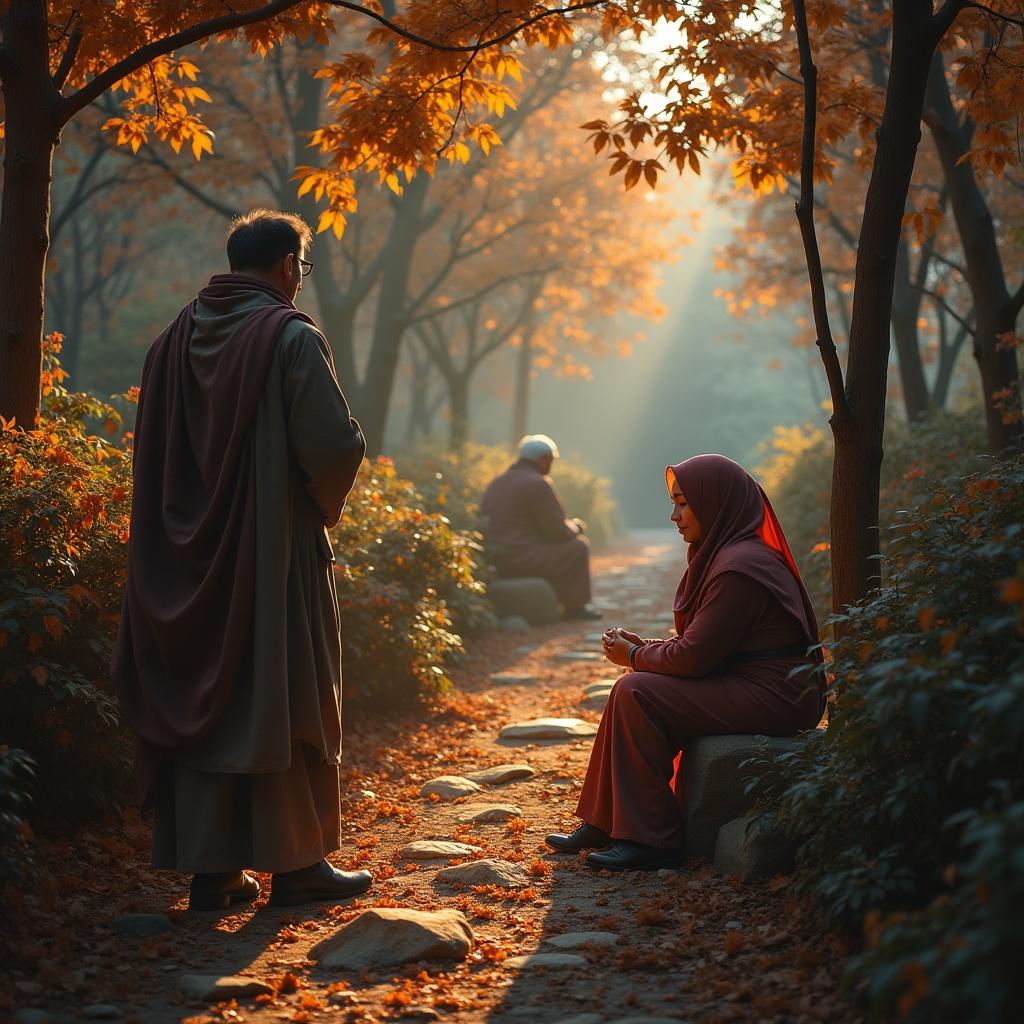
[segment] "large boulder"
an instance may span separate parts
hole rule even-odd
[[[689,741],[685,744],[683,776],[686,812],[686,856],[713,858],[720,828],[728,822],[744,815],[753,808],[758,792],[747,792],[749,781],[760,776],[770,780],[772,773],[764,764],[744,764],[754,759],[763,761],[774,755],[799,750],[811,738],[818,734],[819,730],[811,730],[796,737],[772,737],[752,735],[728,735],[703,737]]]
[[[312,948],[308,956],[326,967],[353,970],[365,968],[391,967],[421,960],[463,960],[474,947],[473,931],[464,916],[456,910],[422,911],[400,908],[373,908],[365,911]]]
[[[500,578],[488,584],[487,595],[494,606],[499,618],[518,617],[533,625],[552,623],[561,619],[562,608],[553,588],[547,580],[537,577]]]
[[[751,816],[742,816],[725,823],[719,830],[714,853],[714,866],[724,874],[738,875],[743,881],[757,881],[792,872],[795,862],[796,844],[772,827],[769,816],[764,813]]]

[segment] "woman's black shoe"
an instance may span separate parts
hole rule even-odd
[[[211,911],[228,909],[232,903],[254,899],[260,895],[259,883],[256,878],[243,871],[233,872],[203,873],[194,875],[190,887],[189,910]]]
[[[599,869],[606,869],[614,871],[635,870],[645,871],[679,867],[683,859],[683,852],[678,849],[653,847],[626,840],[618,840],[606,850],[590,853],[586,858],[587,865]]]
[[[546,844],[558,852],[576,853],[586,849],[600,849],[609,845],[612,841],[611,837],[602,830],[584,822],[570,834],[551,834],[546,837]]]
[[[342,900],[362,894],[370,888],[374,877],[366,870],[348,872],[339,870],[330,865],[325,859],[307,868],[285,873],[274,873],[272,880],[272,889],[269,903],[273,906],[293,906],[313,901]]]

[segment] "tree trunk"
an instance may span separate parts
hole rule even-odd
[[[532,346],[531,342],[532,326],[528,324],[523,332],[521,341],[516,353],[512,430],[510,442],[513,447],[517,446],[521,438],[527,434],[528,413],[532,373]]]
[[[446,381],[448,386],[450,414],[449,431],[449,450],[457,454],[464,448],[469,436],[470,417],[469,408],[469,390],[470,374],[459,373],[448,377]]]
[[[898,249],[892,311],[892,330],[895,343],[906,417],[911,423],[923,420],[932,408],[921,355],[918,323],[920,315],[922,292],[915,288],[912,280],[909,249],[905,239],[901,239]]]
[[[969,161],[963,158],[967,150],[965,131],[953,107],[941,54],[935,54],[928,84],[928,108],[926,120],[934,138],[950,192],[950,197],[964,254],[968,281],[977,317],[974,335],[974,353],[980,372],[984,397],[989,449],[994,455],[1018,448],[1024,438],[1016,352],[1012,346],[1000,347],[1000,335],[1014,332],[1020,307],[1008,291],[992,216]]]
[[[5,123],[3,196],[0,205],[0,347],[0,414],[29,430],[36,424],[39,411],[44,286],[53,155],[59,139],[59,97],[50,78],[46,5],[42,0],[13,0],[2,20],[6,66],[3,81]]]
[[[837,611],[859,602],[879,580],[879,495],[893,291],[902,219],[920,137],[920,120],[931,57],[937,38],[931,24],[931,0],[894,0],[891,57],[884,109],[859,238],[845,391],[852,415],[832,421],[835,446],[831,508],[833,606]]]
[[[420,234],[420,220],[429,185],[429,175],[420,171],[407,186],[396,211],[394,227],[388,240],[383,272],[381,278],[370,353],[364,382],[356,409],[367,443],[367,455],[372,458],[381,453],[397,367],[402,337],[407,327],[405,309],[408,299],[408,284],[416,243]]]

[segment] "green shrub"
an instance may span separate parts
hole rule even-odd
[[[90,422],[101,422],[108,434],[116,434],[122,425],[119,410],[88,395],[67,392],[57,360],[60,336],[49,336],[44,354],[43,407],[39,426],[29,431],[4,423],[0,443],[0,594],[0,741],[28,751],[36,762],[36,800],[46,813],[75,819],[117,802],[129,763],[129,745],[120,725],[109,682],[109,663],[120,604],[130,504],[130,452],[89,431]]]
[[[780,519],[821,621],[832,613],[831,594],[829,523],[833,446],[829,428],[809,425],[776,428],[772,439],[760,445],[765,459],[753,471],[767,492]],[[984,415],[976,406],[959,411],[938,413],[921,423],[910,424],[894,415],[887,420],[880,494],[881,544],[884,551],[903,511],[925,503],[935,485],[953,476],[962,476],[979,467],[977,453],[985,451]]]
[[[6,746],[0,746],[0,893],[9,884],[22,885],[32,876],[34,868],[31,847],[32,834],[26,819],[26,812],[31,800],[31,792],[34,773],[34,762],[24,751],[11,749]]]
[[[489,482],[515,461],[506,447],[470,443],[458,452],[438,452],[431,449],[415,449],[397,456],[396,461],[399,473],[414,484],[429,509],[444,512],[456,529],[479,530],[479,502]],[[599,549],[607,545],[621,528],[621,519],[611,492],[610,481],[571,460],[559,459],[554,464],[552,476],[567,516],[584,520],[590,540]]]
[[[845,633],[831,648],[836,705],[823,740],[788,758],[776,821],[800,843],[798,884],[815,898],[829,919],[851,929],[866,928],[867,948],[853,963],[848,978],[875,1017],[901,1016],[919,1022],[1008,1019],[1018,973],[1009,953],[1024,943],[1024,456],[1003,463],[986,460],[984,472],[934,485],[925,504],[907,512],[888,547],[889,583],[840,617]],[[904,475],[902,486],[919,488],[922,477]]]
[[[482,582],[477,578],[481,550],[478,535],[453,528],[445,516],[424,510],[424,501],[410,482],[399,477],[390,459],[382,458],[363,466],[341,522],[332,533],[338,564],[336,570],[343,639],[343,676],[346,700],[379,711],[418,697],[428,698],[449,686],[446,667],[463,649],[460,634],[494,625]]]

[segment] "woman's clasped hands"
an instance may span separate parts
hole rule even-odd
[[[605,657],[614,664],[625,667],[629,666],[628,656],[631,649],[636,645],[643,644],[643,640],[637,634],[619,627],[611,627],[604,632],[602,639],[602,644]]]

